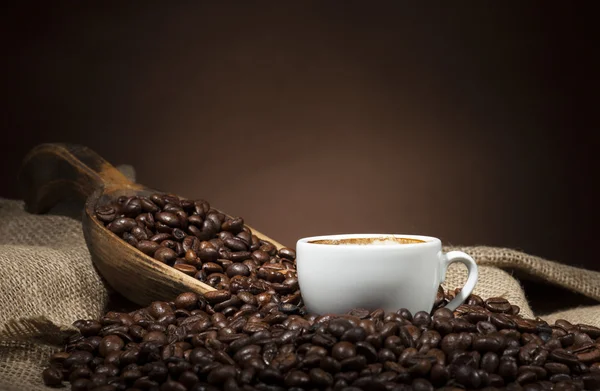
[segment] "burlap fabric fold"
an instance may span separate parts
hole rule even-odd
[[[106,309],[109,293],[101,277],[94,268],[83,237],[79,220],[80,210],[65,209],[46,215],[31,215],[24,211],[22,202],[0,199],[0,390],[12,391],[29,390],[51,390],[43,385],[40,375],[52,353],[60,349],[64,337],[73,331],[72,322],[81,318],[98,318]],[[534,317],[520,283],[503,269],[517,270],[600,301],[600,273],[563,265],[509,249],[481,247],[446,248],[446,250],[461,250],[471,254],[479,264],[480,274],[475,293],[485,298],[502,296],[521,307],[521,313],[527,317]],[[600,306],[577,308],[543,317],[551,323],[559,317],[575,322],[600,326]],[[466,279],[466,269],[459,265],[451,265],[443,285],[447,289],[461,287]]]

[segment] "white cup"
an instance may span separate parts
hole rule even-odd
[[[454,251],[443,253],[440,239],[432,237],[411,235],[359,234],[340,235],[317,236],[300,239],[296,246],[296,260],[299,285],[304,302],[309,312],[320,314],[343,314],[354,308],[376,309],[381,308],[387,311],[396,311],[404,307],[413,313],[432,310],[439,285],[444,281],[448,265],[455,262],[460,262],[466,265],[469,273],[466,283],[460,293],[445,307],[454,311],[471,293],[477,282],[478,272],[476,262],[464,252]]]

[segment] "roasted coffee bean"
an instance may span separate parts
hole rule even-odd
[[[231,297],[231,293],[229,291],[221,290],[217,290],[215,291],[207,292],[204,296],[209,304],[214,305],[229,299]]]
[[[485,321],[481,321],[477,323],[477,331],[481,334],[488,334],[496,332],[497,330],[496,325],[495,327],[492,323]]]
[[[149,240],[160,244],[166,240],[168,240],[172,239],[172,235],[169,233],[157,233],[149,238]]]
[[[366,338],[367,334],[365,330],[361,327],[354,327],[352,328],[347,330],[342,334],[341,339],[343,341],[347,341],[355,343],[355,342],[364,341]]]
[[[155,220],[171,228],[181,228],[181,222],[179,218],[176,213],[170,212],[159,212],[154,215]]]
[[[549,359],[555,362],[562,363],[568,365],[573,365],[578,363],[577,357],[574,355],[562,349],[556,349],[551,352],[550,353],[548,357]]]
[[[500,363],[500,357],[496,353],[489,351],[482,356],[480,364],[481,369],[482,369],[489,373],[496,373],[497,370]]]
[[[473,339],[472,348],[480,352],[498,352],[504,349],[506,342],[504,337],[500,334],[490,334],[477,336]]]
[[[170,263],[174,262],[177,257],[177,253],[174,250],[167,247],[159,247],[156,251],[153,256],[154,258],[155,259],[163,263]]]
[[[428,312],[421,311],[414,314],[412,322],[415,326],[421,326],[419,327],[425,328],[429,327],[431,322],[431,317]]]
[[[415,391],[433,391],[434,389],[433,385],[428,381],[428,380],[420,378],[416,378],[418,379],[414,379],[411,385],[412,389]]]
[[[241,232],[244,226],[244,222],[242,218],[236,217],[238,218],[229,219],[225,220],[221,225],[222,230],[230,232],[234,234]]]
[[[154,255],[156,251],[161,247],[158,243],[148,240],[140,240],[137,245],[137,248],[141,251],[147,255],[152,256]]]
[[[223,240],[226,247],[233,251],[244,251],[248,250],[249,246],[248,243],[238,237],[231,237]]]
[[[514,329],[517,327],[515,322],[510,318],[506,315],[497,313],[493,313],[489,318],[490,318],[490,322],[499,329]]]
[[[125,345],[123,340],[119,337],[115,335],[108,335],[103,338],[99,346],[99,352],[101,356],[106,357],[109,353],[113,352],[117,352],[121,350]]]
[[[227,268],[226,272],[227,276],[231,278],[235,276],[241,275],[242,276],[249,276],[251,272],[247,265],[240,263],[233,263]]]
[[[96,216],[101,222],[106,223],[110,223],[116,218],[117,212],[115,208],[109,205],[104,205],[102,206],[98,206],[95,211],[96,215]]]
[[[131,235],[133,235],[138,242],[142,240],[147,240],[149,237],[145,230],[145,229],[142,228],[138,226],[135,227],[131,229]]]
[[[596,343],[591,343],[570,351],[576,356],[577,360],[583,363],[591,363],[600,361],[600,348]]]
[[[122,234],[129,231],[133,228],[137,226],[137,222],[133,219],[128,217],[121,217],[123,218],[118,218],[114,220],[107,225],[107,228],[114,233],[118,235]]]
[[[341,341],[343,342],[339,342],[332,347],[332,357],[340,361],[347,358],[354,357],[356,354],[356,346],[352,343],[345,341]]]
[[[600,338],[600,328],[594,326],[581,324],[578,324],[576,327],[579,331],[586,334],[590,337],[594,339]]]
[[[430,379],[433,385],[439,387],[445,384],[451,376],[449,368],[445,366],[435,363],[431,368],[430,375]]]
[[[288,387],[295,387],[304,388],[310,385],[311,380],[309,375],[302,371],[296,370],[291,370],[285,377],[285,385]]]
[[[490,298],[485,301],[485,307],[489,310],[493,312],[508,313],[512,311],[511,305],[506,299],[502,298]]]
[[[137,197],[131,197],[121,206],[120,211],[122,214],[128,217],[135,217],[141,213],[142,213],[142,207],[140,199]]]
[[[57,386],[62,384],[63,376],[62,371],[58,368],[54,367],[50,367],[45,369],[42,373],[42,377],[45,384],[49,386]]]
[[[189,264],[183,263],[180,264],[176,264],[172,267],[177,270],[187,275],[191,276],[195,276],[197,272],[197,268]]]
[[[140,196],[139,199],[142,209],[145,212],[156,213],[159,209],[159,207],[149,198],[144,196]]]
[[[173,311],[169,303],[161,301],[153,301],[148,308],[148,312],[153,318],[157,319]]]
[[[183,293],[176,297],[174,303],[176,308],[181,309],[193,310],[196,306],[198,301],[198,297],[195,293],[187,292],[188,293]]]
[[[514,357],[505,356],[501,357],[497,372],[501,376],[506,379],[513,380],[517,378],[518,372],[518,366],[517,361]]]
[[[441,345],[441,349],[447,354],[453,351],[463,351],[467,350],[471,346],[472,340],[471,334],[465,333],[455,334],[457,333],[452,333],[445,336],[442,340]]]

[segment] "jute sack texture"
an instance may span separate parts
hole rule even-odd
[[[106,309],[109,293],[101,277],[94,268],[82,234],[78,211],[71,218],[63,213],[32,215],[25,212],[22,201],[0,199],[0,390],[12,391],[31,390],[51,390],[41,382],[41,371],[46,367],[49,356],[61,348],[64,338],[73,332],[72,322],[81,318],[99,318]],[[534,316],[519,282],[501,268],[521,271],[600,301],[600,273],[567,266],[508,249],[484,247],[445,248],[445,250],[463,250],[474,257],[479,265],[479,281],[474,292],[484,298],[501,296],[521,307],[521,313],[528,318]],[[591,307],[577,308],[543,317],[550,322],[563,317],[572,322],[600,326],[600,305]],[[466,279],[466,268],[452,264],[443,285],[447,289],[462,287]]]

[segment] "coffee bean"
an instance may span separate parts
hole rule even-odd
[[[427,380],[425,379],[418,378],[414,380],[413,381],[411,385],[411,386],[414,391],[433,391],[434,389],[433,385]]]
[[[137,197],[131,197],[124,203],[120,209],[120,212],[124,215],[130,217],[135,217],[141,213],[142,213],[142,207],[140,199]]]
[[[177,214],[170,212],[159,212],[154,215],[155,220],[171,228],[181,228],[181,222]]]
[[[42,377],[45,384],[49,386],[57,386],[62,384],[63,375],[62,374],[61,370],[55,367],[50,367],[45,369],[42,373]]]
[[[223,272],[223,268],[219,265],[215,263],[211,262],[207,262],[202,265],[202,270],[204,270],[207,274],[208,275],[215,273],[221,273]]]
[[[190,276],[195,276],[197,272],[197,268],[193,266],[188,264],[182,263],[180,264],[175,264],[173,267],[178,271]]]
[[[343,341],[353,342],[353,343],[365,340],[367,335],[366,331],[361,327],[354,327],[352,328],[347,330],[342,334],[341,339]]]
[[[563,382],[567,382],[571,380],[572,379],[571,376],[570,376],[566,374],[554,374],[556,375],[552,375],[549,377],[549,381],[553,383]]]
[[[523,384],[535,382],[537,380],[537,376],[535,372],[529,371],[524,371],[519,374],[516,380],[517,384]]]
[[[377,349],[372,345],[368,342],[364,341],[356,342],[355,349],[355,354],[359,354],[367,359],[367,362],[372,363],[377,362],[378,356]]]
[[[120,337],[113,335],[109,335],[104,337],[101,342],[99,346],[99,352],[101,356],[106,357],[109,353],[113,352],[117,352],[121,350],[125,345],[123,341]]]
[[[472,345],[473,349],[482,352],[498,352],[504,349],[505,345],[505,338],[500,334],[487,334],[489,335],[478,336],[473,339]]]
[[[142,340],[145,342],[155,342],[161,345],[163,345],[167,343],[167,337],[163,332],[159,331],[151,331],[147,333],[146,333]]]
[[[71,390],[74,391],[87,391],[91,386],[91,381],[87,378],[78,378],[78,379],[71,382]]]
[[[500,362],[500,358],[499,358],[498,354],[494,353],[495,352],[488,351],[482,356],[480,364],[480,367],[489,373],[496,373],[497,370]]]
[[[447,354],[453,351],[462,351],[467,350],[470,346],[472,342],[472,336],[467,333],[455,334],[457,333],[452,333],[445,336],[442,340],[441,345],[441,349]]]
[[[432,384],[438,387],[443,385],[447,382],[450,377],[450,373],[449,368],[437,363],[431,367],[430,377]]]
[[[149,238],[149,240],[160,244],[161,243],[166,240],[172,239],[172,235],[169,233],[157,233]]]
[[[324,388],[332,386],[334,380],[333,376],[329,373],[320,368],[312,368],[309,372],[309,378],[312,383],[318,387]]]
[[[114,233],[118,235],[122,234],[129,231],[137,225],[136,221],[134,219],[127,217],[121,217],[123,218],[118,218],[114,220],[107,225],[107,228]]]
[[[499,329],[513,329],[517,327],[515,322],[507,316],[502,314],[497,313],[493,313],[490,317],[490,322],[494,325]]]
[[[556,362],[561,363],[568,365],[572,365],[578,363],[577,357],[574,355],[562,349],[556,349],[550,353],[548,358]]]
[[[516,359],[514,357],[502,356],[498,368],[498,374],[507,379],[516,379],[518,372],[518,367]]]
[[[425,328],[429,327],[429,326],[431,322],[431,317],[428,312],[421,311],[414,314],[413,319],[413,324],[417,326],[419,326]]]
[[[282,247],[278,252],[278,254],[281,258],[288,259],[292,261],[296,259],[296,253],[293,249],[285,247]]]
[[[172,312],[173,310],[169,304],[170,303],[160,301],[156,301],[151,303],[151,304],[148,308],[149,315],[156,319],[157,319],[167,314]]]
[[[308,386],[311,382],[309,375],[301,371],[297,370],[292,370],[286,375],[285,380],[285,385],[288,387],[297,387],[304,388]]]
[[[340,361],[342,371],[360,371],[365,368],[367,364],[367,359],[363,356],[359,355],[357,356],[349,357],[344,359]]]
[[[217,304],[226,300],[227,300],[231,297],[231,293],[227,291],[223,290],[215,290],[217,291],[213,291],[205,293],[205,297],[208,303],[212,305]]]
[[[244,227],[244,222],[242,218],[236,217],[238,218],[229,219],[223,222],[221,226],[221,229],[225,231],[231,232],[232,234],[236,234],[242,231],[243,225]]]
[[[104,223],[108,223],[112,222],[115,218],[117,214],[117,212],[115,208],[109,205],[105,205],[101,206],[98,206],[95,211],[96,215],[96,216],[100,221]]]
[[[152,256],[153,256],[155,252],[159,249],[160,245],[158,243],[148,240],[140,240],[137,245],[137,248],[141,251],[147,255]]]
[[[329,373],[335,374],[336,373],[340,371],[341,371],[341,365],[339,361],[334,358],[330,356],[325,356],[327,357],[323,357],[320,364],[320,368]]]
[[[600,361],[600,349],[597,344],[588,344],[576,349],[572,350],[572,352],[576,357],[578,361],[585,363],[589,363],[596,362]]]
[[[576,327],[579,331],[586,334],[590,337],[594,339],[600,338],[600,328],[598,327],[593,326],[589,325],[579,324]]]
[[[193,310],[195,308],[198,301],[198,298],[196,294],[191,292],[186,292],[188,293],[183,293],[176,297],[175,301],[174,301],[176,308],[181,309]]]
[[[149,197],[141,196],[140,195],[139,199],[142,209],[145,212],[156,213],[159,209],[159,208]]]
[[[492,323],[485,321],[481,321],[477,323],[477,331],[481,334],[488,334],[496,332],[497,330],[496,325],[495,327]]]
[[[233,263],[227,268],[226,273],[229,278],[240,275],[243,276],[249,276],[250,274],[250,270],[247,265],[239,263]]]
[[[155,259],[163,263],[170,263],[174,262],[177,257],[177,253],[173,250],[167,247],[159,247],[156,251],[153,256],[154,258]]]
[[[485,307],[492,312],[507,313],[511,312],[512,309],[510,304],[506,299],[502,298],[490,298],[485,301]]]

